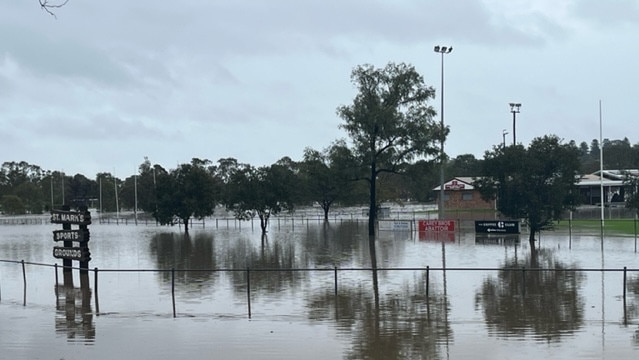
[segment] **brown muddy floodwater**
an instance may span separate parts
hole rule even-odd
[[[374,247],[376,262],[372,262],[365,222],[346,220],[323,225],[317,221],[273,223],[267,238],[262,238],[256,225],[208,221],[207,226],[194,228],[188,238],[179,229],[146,225],[91,224],[91,260],[87,276],[80,276],[76,269],[66,279],[61,269],[50,265],[63,263],[53,257],[52,231],[60,228],[53,224],[0,226],[0,261],[0,281],[0,359],[253,359],[475,359],[639,359],[639,259],[634,238],[591,235],[543,234],[538,251],[530,251],[526,235],[511,237],[478,237],[472,232],[457,232],[447,236],[406,231],[381,231]]]

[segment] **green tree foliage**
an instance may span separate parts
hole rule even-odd
[[[459,177],[472,177],[481,175],[482,167],[482,160],[478,159],[477,160],[473,154],[462,154],[452,159],[447,162],[447,173]]]
[[[96,181],[98,189],[98,207],[101,212],[115,212],[121,210],[117,207],[121,206],[119,199],[115,199],[117,194],[119,196],[121,181],[115,177],[110,173],[98,173],[96,176]]]
[[[95,181],[91,180],[80,174],[77,174],[69,179],[67,188],[70,194],[71,204],[76,208],[83,206],[96,206],[99,200],[98,187]]]
[[[433,119],[435,111],[427,102],[434,97],[435,92],[433,88],[425,85],[422,76],[417,73],[412,65],[389,63],[385,68],[377,69],[370,65],[357,66],[352,72],[351,79],[359,91],[351,105],[338,107],[337,112],[345,122],[341,126],[349,135],[353,145],[353,153],[360,167],[359,178],[367,181],[369,185],[369,235],[374,237],[377,209],[377,179],[381,172],[395,173],[400,171],[403,165],[422,155],[433,155],[438,153],[436,144],[445,137],[448,131],[440,127]]]
[[[296,185],[294,174],[288,166],[276,163],[268,167],[257,168],[244,164],[236,164],[227,168],[228,172],[228,180],[225,186],[223,201],[227,209],[233,212],[236,218],[247,221],[257,215],[260,220],[261,229],[263,234],[267,233],[268,223],[271,216],[279,213],[284,210],[292,210],[294,205],[292,198],[291,191]]]
[[[530,229],[530,247],[534,248],[535,234],[541,230],[552,228],[554,220],[560,220],[564,210],[573,208],[578,204],[579,194],[576,183],[580,165],[578,148],[569,144],[562,144],[557,136],[552,135],[534,139],[527,150],[521,145],[495,148],[484,156],[484,177],[480,178],[476,183],[484,199],[497,199],[498,210],[508,217],[525,220]]]
[[[320,205],[324,213],[324,220],[328,222],[328,217],[331,206],[338,202],[345,204],[350,203],[353,199],[355,184],[353,180],[352,175],[349,171],[352,167],[353,159],[351,154],[344,141],[338,141],[322,151],[315,150],[311,148],[306,148],[304,152],[304,159],[300,165],[300,178],[304,186],[305,192],[305,200],[309,203],[315,202]]]
[[[636,173],[633,174],[627,173],[624,178],[624,185],[626,188],[626,200],[625,202],[626,208],[634,209],[638,216],[639,214],[639,177]]]
[[[423,160],[419,160],[414,163],[406,167],[406,174],[404,184],[405,190],[408,198],[414,201],[421,202],[427,202],[434,201],[435,198],[432,189],[439,184],[439,180],[438,165],[432,162]],[[449,172],[447,173],[454,174],[453,172]]]
[[[193,217],[199,219],[212,215],[219,197],[219,185],[211,174],[207,166],[212,162],[193,158],[190,164],[182,164],[169,173],[156,173],[157,191],[157,207],[154,211],[154,216],[159,223],[172,225],[179,221],[184,224],[186,234],[189,228],[189,220]]]
[[[3,195],[1,199],[2,213],[9,215],[20,215],[26,213],[26,208],[24,203],[20,197],[15,195]]]
[[[15,188],[13,194],[20,199],[23,205],[26,212],[33,214],[41,214],[43,210],[44,204],[41,193],[40,188],[40,183],[36,181],[36,183],[28,181],[20,184]]]
[[[612,140],[604,139],[603,154],[605,169],[627,169],[633,166],[633,153],[632,148],[628,139],[624,138],[623,140]]]
[[[128,184],[125,181],[125,185],[127,188],[127,198],[131,198],[133,195],[133,204],[135,203],[135,186],[137,181],[137,205],[139,209],[152,214],[157,208],[157,182],[156,180],[157,174],[167,174],[166,170],[159,165],[152,165],[149,159],[145,157],[144,162],[139,166],[137,179],[133,178],[133,184],[130,180]],[[129,189],[132,185],[134,189]]]
[[[12,207],[11,213],[33,213],[37,214],[42,213],[44,202],[41,186],[45,172],[38,166],[23,161],[19,162],[4,162],[0,170],[0,196],[9,196],[8,200],[9,204],[20,204],[20,206]]]

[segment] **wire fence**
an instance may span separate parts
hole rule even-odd
[[[333,292],[336,299],[339,294],[340,274],[346,272],[395,272],[416,271],[424,273],[425,297],[427,302],[430,296],[430,286],[431,272],[506,272],[513,276],[520,276],[521,287],[518,295],[525,298],[532,273],[590,273],[594,272],[605,273],[621,273],[623,307],[624,321],[627,322],[627,307],[626,302],[629,273],[639,273],[639,268],[629,268],[625,266],[621,268],[542,268],[512,267],[495,268],[489,267],[477,267],[473,268],[461,267],[409,267],[395,268],[375,267],[292,268],[286,269],[264,268],[252,268],[248,267],[241,269],[233,268],[201,269],[100,269],[96,267],[92,269],[60,266],[56,264],[46,264],[42,263],[0,259],[0,263],[14,264],[21,267],[23,291],[22,305],[27,307],[27,298],[28,278],[27,265],[52,268],[55,274],[55,284],[56,292],[60,285],[59,280],[59,272],[62,271],[65,281],[71,274],[73,270],[79,270],[81,287],[84,291],[89,289],[89,274],[93,273],[93,287],[95,310],[96,315],[100,316],[99,289],[99,274],[110,273],[159,273],[170,274],[170,294],[172,306],[172,316],[177,318],[178,314],[176,306],[176,275],[192,272],[205,273],[241,273],[244,277],[244,285],[246,289],[246,315],[252,319],[252,297],[251,278],[254,273],[280,273],[319,272],[332,274]],[[0,282],[0,304],[2,301],[2,285]]]

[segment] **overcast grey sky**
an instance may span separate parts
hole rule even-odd
[[[89,1],[71,0],[52,17],[40,9],[37,0],[0,0],[0,161],[26,161],[44,168],[93,178],[97,172],[110,172],[121,178],[134,174],[145,157],[169,169],[196,157],[214,160],[231,157],[256,166],[269,165],[285,156],[301,161],[305,146],[321,150],[345,135],[335,110],[338,106],[351,103],[356,92],[349,78],[353,67],[368,63],[381,68],[389,62],[411,63],[438,92],[432,104],[439,113],[441,56],[433,52],[434,45],[454,46],[453,52],[445,56],[445,123],[452,128],[445,147],[450,157],[470,153],[481,159],[485,151],[502,142],[502,130],[509,131],[506,142],[512,142],[512,114],[507,103],[522,102],[516,129],[517,141],[527,145],[535,137],[551,134],[578,142],[599,139],[599,99],[603,105],[603,138],[639,141],[635,119],[639,73],[639,0],[275,0]]]

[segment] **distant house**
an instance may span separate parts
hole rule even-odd
[[[455,177],[444,183],[444,208],[448,210],[490,209],[496,209],[496,204],[495,200],[486,201],[482,199],[480,193],[474,186],[474,178],[470,177]],[[437,202],[439,205],[440,186],[438,186],[432,190],[437,192]]]
[[[626,190],[623,184],[626,176],[639,176],[639,170],[635,169],[628,170],[609,170],[597,171],[591,174],[582,175],[577,182],[582,199],[584,205],[601,205],[601,188],[603,187],[604,204],[614,205],[617,204],[622,205],[625,201],[625,196]]]
[[[601,188],[603,185],[603,190],[604,204],[608,206],[623,206],[625,201],[626,191],[624,184],[625,176],[639,176],[639,170],[635,169],[629,170],[605,170],[602,172],[598,171],[591,174],[581,175],[576,183],[579,189],[581,196],[583,205],[601,205]],[[482,199],[478,190],[474,189],[474,177],[455,177],[444,183],[444,207],[446,211],[451,211],[481,209],[496,209],[496,200],[487,201]],[[436,193],[437,201],[439,205],[440,185],[433,189]]]

